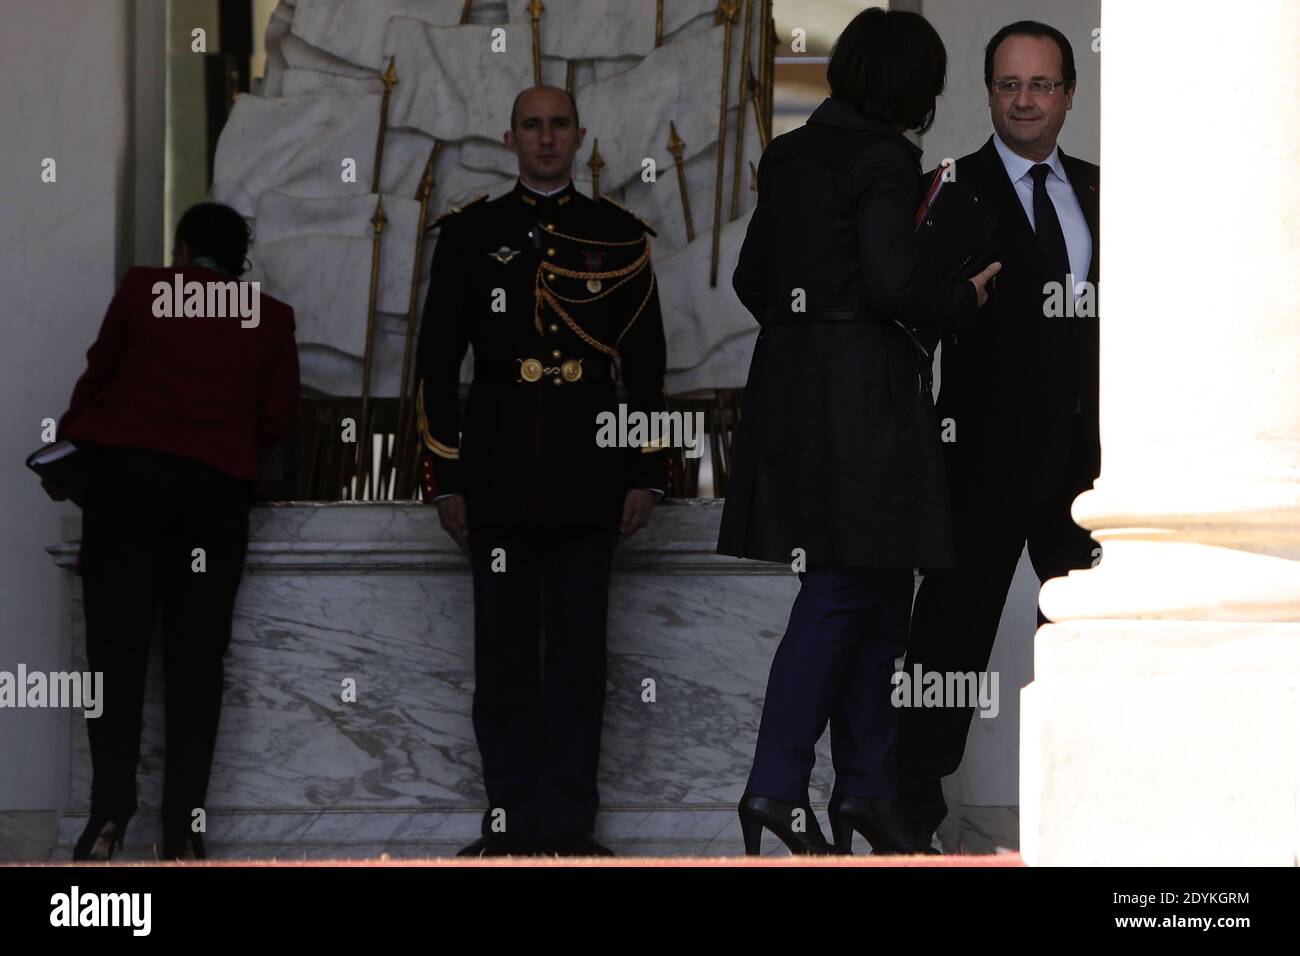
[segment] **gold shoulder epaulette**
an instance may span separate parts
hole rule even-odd
[[[613,206],[628,216],[638,221],[651,236],[657,236],[657,233],[650,223],[610,197],[602,194],[601,199]]]
[[[487,199],[488,193],[478,195],[466,202],[457,206],[453,206],[432,220],[426,228],[426,231],[431,230],[438,227],[444,219],[462,212],[470,207]]]

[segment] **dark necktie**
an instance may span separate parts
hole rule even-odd
[[[1070,269],[1068,249],[1061,224],[1046,187],[1046,179],[1052,168],[1045,164],[1036,164],[1030,171],[1034,179],[1033,202],[1036,234],[1051,275],[1063,282]]]

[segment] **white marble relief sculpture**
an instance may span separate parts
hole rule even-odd
[[[540,42],[544,54],[567,59],[589,59],[630,55],[645,56],[654,49],[656,6],[654,2],[595,0],[562,0],[554,4],[546,0],[546,12],[539,20]],[[712,26],[718,0],[670,0],[664,4],[663,42],[668,45],[683,31]],[[530,0],[508,0],[510,22],[526,24],[531,30]]]

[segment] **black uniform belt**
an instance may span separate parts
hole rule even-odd
[[[866,317],[853,308],[823,309],[797,313],[784,309],[771,307],[765,310],[764,324],[799,324],[812,321],[867,321]]]
[[[603,356],[576,358],[544,358],[525,356],[511,360],[475,360],[474,382],[489,384],[534,384],[548,379],[556,384],[609,383],[616,380],[611,360]]]

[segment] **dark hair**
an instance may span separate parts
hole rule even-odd
[[[1067,86],[1072,87],[1076,84],[1077,76],[1076,66],[1072,46],[1066,36],[1056,28],[1038,21],[1024,20],[1005,26],[996,33],[989,42],[985,49],[984,78],[986,89],[992,90],[994,61],[996,50],[1004,40],[1011,36],[1025,36],[1050,39],[1054,41],[1060,50],[1062,61],[1062,79]]]
[[[238,277],[245,272],[245,259],[251,239],[251,231],[242,216],[232,208],[218,203],[204,202],[190,207],[182,216],[177,225],[175,239],[177,243],[184,242],[188,247],[191,259],[208,257],[216,261],[226,273]]]
[[[934,122],[937,97],[942,93],[946,80],[947,55],[942,40],[928,21],[918,13],[870,8],[858,14],[837,38],[830,54],[827,76],[832,96],[849,103],[866,117],[886,122],[895,128],[910,129],[923,134]]]
[[[574,119],[574,127],[581,126],[575,97],[573,93],[564,88],[554,87],[545,87],[543,88],[556,89],[565,94],[570,103]],[[527,89],[518,93],[512,105],[510,124],[511,131],[515,128],[518,102],[524,93],[528,91]],[[528,89],[539,88],[540,87],[532,87]]]

